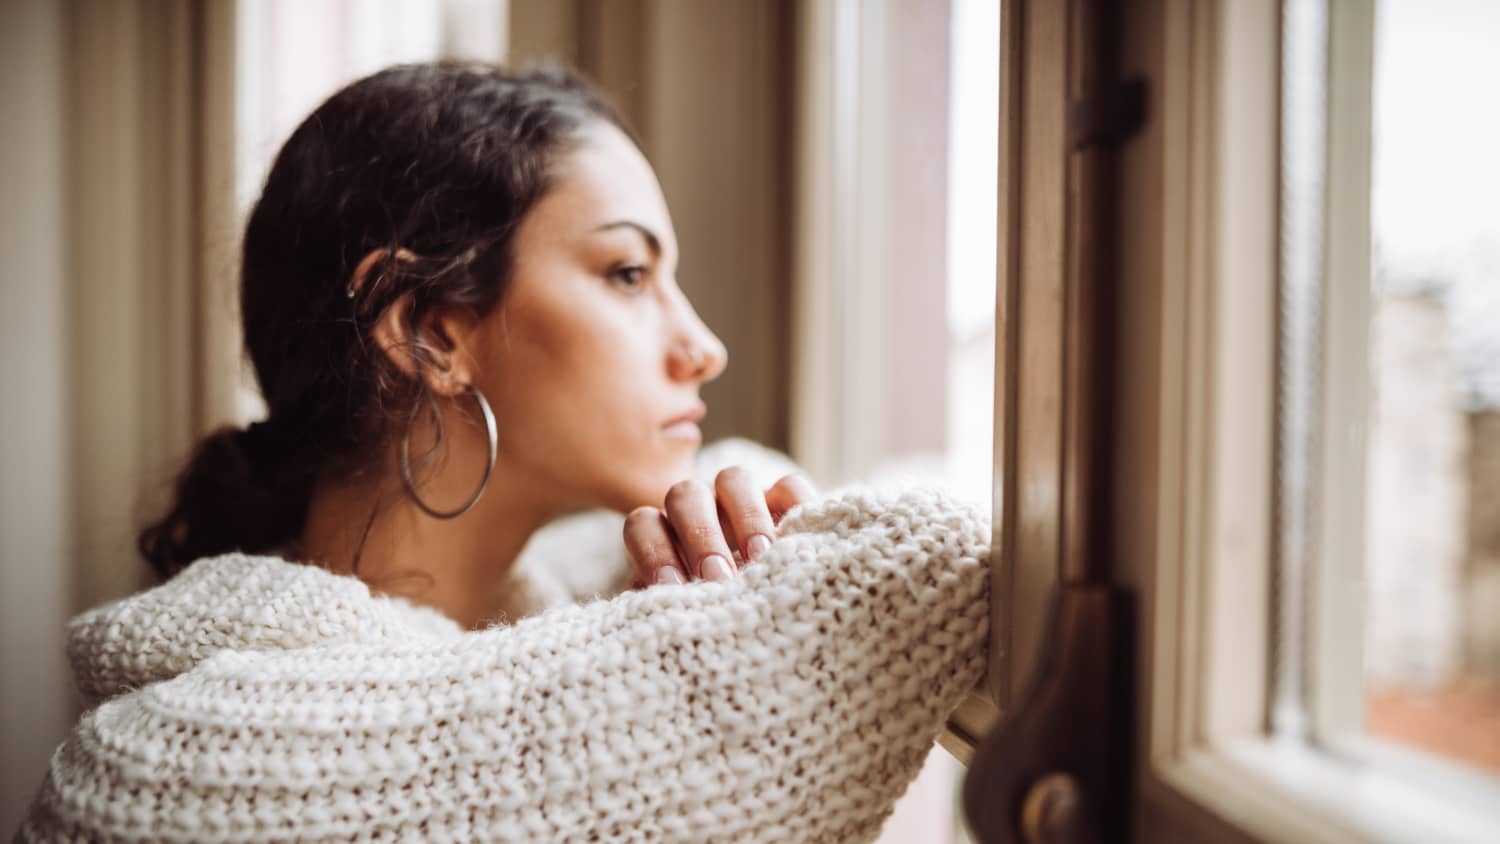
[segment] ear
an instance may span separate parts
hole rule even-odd
[[[409,290],[395,299],[378,318],[372,328],[372,336],[377,346],[397,368],[410,377],[421,377],[435,394],[452,397],[460,394],[474,379],[476,366],[472,348],[478,321],[472,314],[445,308],[430,308],[415,322],[411,319],[415,293]],[[387,250],[378,249],[365,256],[357,267],[349,288],[357,294],[369,272],[387,255]],[[415,261],[415,256],[403,249],[395,254],[396,261]]]

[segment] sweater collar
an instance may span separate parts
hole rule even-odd
[[[277,557],[234,553],[198,560],[161,585],[87,611],[69,621],[67,651],[77,685],[87,706],[177,675],[224,650],[287,650],[340,643],[438,640],[463,636],[462,627],[439,612],[398,597],[375,595],[359,579]]]

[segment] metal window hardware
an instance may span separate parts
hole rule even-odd
[[[1129,838],[1136,607],[1132,595],[1113,585],[1109,542],[1114,301],[1129,292],[1115,289],[1115,151],[1146,125],[1148,89],[1144,79],[1117,80],[1116,51],[1127,4],[1110,0],[1007,0],[1002,7],[1002,135],[1000,173],[1001,292],[1008,335],[1005,402],[1015,403],[1020,361],[1037,359],[1059,371],[1056,417],[1028,416],[1033,426],[1059,425],[1062,441],[1040,440],[1054,462],[1029,465],[1047,482],[1021,496],[1008,475],[1006,510],[997,514],[997,553],[1016,554],[1024,536],[1032,584],[1038,569],[1056,566],[1056,584],[1038,642],[1020,656],[1002,635],[1000,649],[1015,666],[1034,652],[1034,666],[998,723],[978,745],[963,787],[965,814],[977,840],[986,844],[1092,844]],[[1028,300],[1049,296],[1063,301],[1062,335],[1045,356],[1019,358],[1018,327],[1025,324]],[[1022,453],[1014,419],[1002,429],[1013,464]],[[996,623],[1028,596],[1011,594]],[[997,568],[996,588],[1007,588],[1016,581]],[[1051,225],[1027,225],[1038,217]]]
[[[1123,839],[1126,821],[1129,743],[1133,725],[1129,694],[1134,646],[1132,600],[1120,590],[1090,584],[1064,584],[1055,595],[1047,639],[1032,684],[1017,701],[1017,706],[979,745],[963,788],[967,818],[979,841],[1033,844],[1082,844]]]

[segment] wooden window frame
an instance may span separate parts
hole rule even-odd
[[[1085,526],[1078,510],[1084,487],[1086,427],[1077,423],[1087,405],[1076,400],[1085,389],[1078,282],[1067,252],[1070,205],[1067,194],[1069,155],[1067,141],[1070,71],[1066,61],[1070,4],[1011,1],[1001,7],[997,216],[990,663],[985,680],[951,715],[940,743],[967,765],[979,743],[1017,698],[1034,671],[1048,620],[1048,600],[1064,572],[1082,570]]]
[[[1151,78],[1157,125],[1123,161],[1123,242],[1121,285],[1143,296],[1119,315],[1123,354],[1120,393],[1123,397],[1116,448],[1141,450],[1141,474],[1120,473],[1149,484],[1149,490],[1118,488],[1113,519],[1121,528],[1119,572],[1143,597],[1135,836],[1139,840],[1264,841],[1308,842],[1478,840],[1498,827],[1494,808],[1408,780],[1372,756],[1352,760],[1331,740],[1359,725],[1358,635],[1347,635],[1360,607],[1350,596],[1350,566],[1363,565],[1360,553],[1323,541],[1315,551],[1311,628],[1306,642],[1315,685],[1309,697],[1313,741],[1277,741],[1269,733],[1272,624],[1270,584],[1276,371],[1279,179],[1280,99],[1280,5],[1165,0],[1148,6],[1126,35],[1127,67]],[[1367,313],[1368,232],[1346,226],[1328,243],[1325,378],[1321,485],[1348,483],[1350,467],[1362,465],[1362,441],[1344,435],[1363,413],[1364,384],[1342,380],[1362,354]],[[1330,14],[1330,90],[1338,104],[1330,122],[1330,145],[1356,156],[1332,156],[1327,214],[1349,221],[1368,212],[1368,160],[1358,160],[1358,139],[1345,135],[1369,105],[1344,96],[1361,80],[1360,27],[1369,27],[1369,10],[1334,2]],[[1317,496],[1329,535],[1363,521],[1344,496]]]

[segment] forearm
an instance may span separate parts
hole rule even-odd
[[[641,829],[664,840],[848,840],[871,832],[918,770],[944,718],[983,671],[987,613],[986,530],[978,516],[939,498],[914,493],[886,505],[855,497],[816,505],[790,517],[772,550],[733,581],[647,589],[437,643],[320,646],[287,652],[227,652],[187,673],[106,703],[88,716],[60,755],[49,787],[58,820],[75,820],[94,837],[218,840],[338,837],[439,826],[461,837],[534,840]],[[263,806],[295,803],[294,826],[243,812],[247,792]]]

